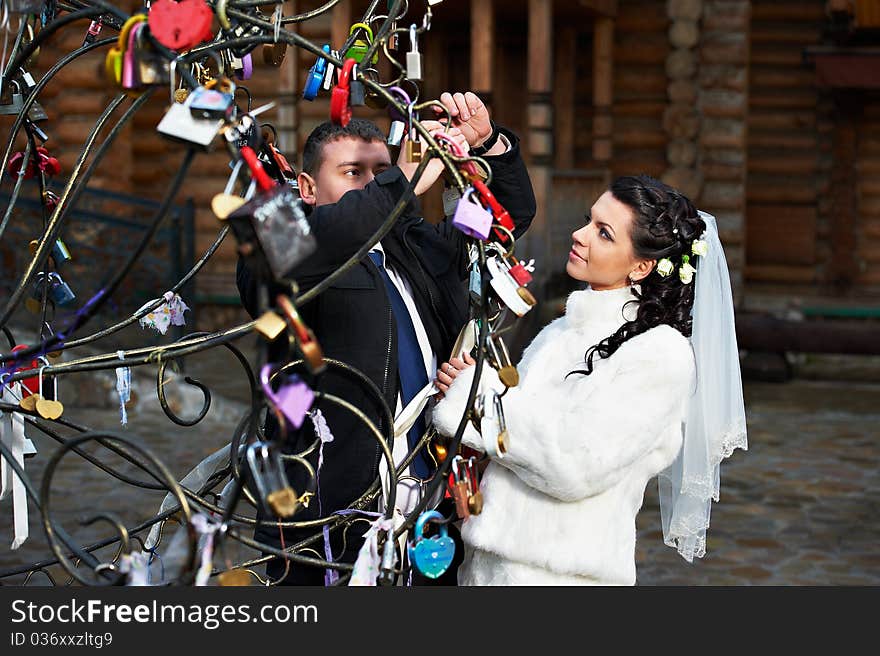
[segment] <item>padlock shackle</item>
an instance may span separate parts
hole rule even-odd
[[[353,67],[358,63],[354,58],[347,58],[344,62],[339,74],[337,86],[345,90],[350,90],[350,81]]]
[[[446,519],[441,513],[435,510],[431,510],[425,512],[420,515],[415,525],[414,532],[415,541],[417,541],[423,537],[425,525],[428,521],[435,521],[442,522],[442,532],[446,534]]]
[[[240,149],[241,156],[247,164],[251,172],[252,177],[256,182],[260,191],[266,191],[270,190],[276,186],[275,182],[267,173],[259,160],[255,151],[249,146],[242,146]]]
[[[373,42],[373,32],[371,28],[367,24],[362,22],[358,22],[353,24],[350,29],[349,36],[353,35],[357,28],[361,28],[366,31],[368,38],[369,42]]]

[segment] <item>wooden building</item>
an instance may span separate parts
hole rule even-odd
[[[538,199],[539,214],[517,253],[536,260],[540,276],[535,293],[543,300],[560,296],[568,285],[561,274],[572,231],[580,225],[585,211],[615,175],[648,172],[684,190],[703,209],[717,216],[739,307],[775,308],[795,301],[816,306],[880,307],[880,71],[880,0],[446,0],[434,6],[431,29],[420,41],[423,57],[422,99],[436,97],[444,90],[474,90],[488,102],[497,121],[519,133]],[[157,197],[182,156],[180,147],[160,139],[153,131],[169,101],[157,93],[95,177],[94,185]],[[267,116],[278,129],[282,148],[294,162],[309,130],[329,115],[328,94],[308,103],[300,97],[305,75],[315,58],[290,47],[281,69],[259,66],[247,85],[257,105],[274,99],[279,106]],[[48,89],[45,104],[57,152],[68,168],[75,161],[79,144],[112,93],[95,73],[104,53],[87,56]],[[209,210],[209,199],[224,186],[228,172],[226,152],[221,149],[197,159],[192,182],[184,191],[198,206],[196,256],[212,243],[220,226]],[[235,307],[234,248],[230,238],[198,279],[200,303]],[[294,28],[314,42],[340,45],[369,2],[365,0],[343,0],[329,13]],[[43,55],[45,70],[54,55],[82,40],[79,32]],[[319,7],[317,0],[286,1],[285,14]],[[441,216],[439,189],[425,202],[428,219]],[[385,112],[362,107],[355,113],[388,124]],[[425,3],[409,0],[419,20]]]

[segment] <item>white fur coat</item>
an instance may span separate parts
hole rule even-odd
[[[510,444],[507,454],[489,463],[480,485],[484,498],[483,512],[464,521],[462,534],[469,551],[476,549],[498,562],[524,566],[510,571],[536,573],[535,580],[507,581],[518,583],[541,583],[539,572],[547,572],[548,578],[611,585],[635,584],[635,518],[641,506],[646,483],[673,462],[682,444],[681,426],[694,385],[694,360],[689,340],[670,326],[659,326],[627,341],[608,360],[595,357],[593,374],[565,376],[574,369],[583,369],[586,350],[618,329],[635,311],[635,303],[623,308],[626,301],[635,300],[628,288],[607,291],[579,290],[568,296],[565,315],[543,329],[525,351],[518,367],[521,383],[502,398]],[[463,414],[475,367],[470,367],[456,379],[445,398],[434,409],[433,420],[440,433],[453,435]],[[481,438],[469,423],[462,442],[483,451]],[[504,390],[494,370],[486,364],[482,372],[497,390]]]

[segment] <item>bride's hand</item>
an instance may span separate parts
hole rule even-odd
[[[444,362],[438,367],[437,376],[434,383],[440,393],[436,395],[438,400],[443,398],[454,380],[462,371],[475,364],[475,360],[467,353],[463,353],[461,358],[451,358],[449,362]]]

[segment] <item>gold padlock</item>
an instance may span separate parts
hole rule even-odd
[[[246,570],[240,569],[231,569],[220,573],[218,576],[218,581],[220,585],[225,587],[236,586],[249,586],[251,583],[251,576]]]
[[[257,319],[254,327],[257,332],[269,341],[274,341],[280,334],[286,330],[287,325],[282,317],[269,309]]]
[[[292,488],[288,487],[282,489],[273,491],[268,494],[266,500],[273,513],[280,517],[284,518],[291,517],[296,511],[299,505],[298,497]]]
[[[478,515],[482,512],[483,506],[483,499],[482,492],[478,489],[475,493],[468,498],[468,503],[467,503],[469,512],[473,515]]]
[[[406,144],[406,157],[408,162],[413,163],[420,163],[422,158],[422,145],[421,141],[415,141],[412,139],[407,139]]]
[[[518,370],[512,365],[508,365],[501,368],[498,372],[499,380],[507,387],[517,387],[519,380]]]

